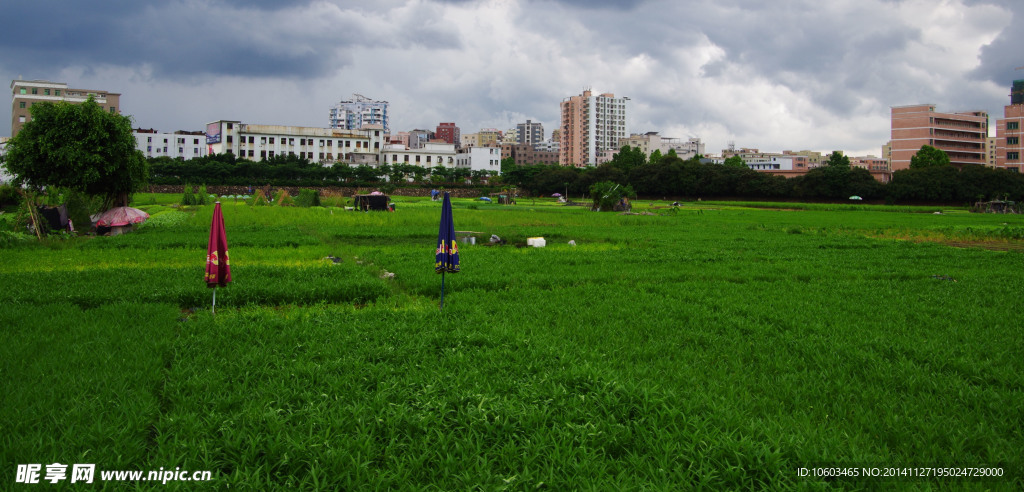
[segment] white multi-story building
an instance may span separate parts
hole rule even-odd
[[[353,94],[353,99],[341,101],[330,109],[329,129],[358,130],[370,125],[379,125],[387,134],[389,130],[388,101],[375,101],[359,94]]]
[[[347,130],[289,126],[244,124],[238,121],[221,120],[207,124],[206,141],[209,154],[231,153],[240,158],[257,161],[283,155],[293,155],[326,165],[340,162],[355,165],[365,164],[374,165],[379,164],[381,151],[384,146],[384,130],[378,126],[365,126],[360,130]]]
[[[186,160],[201,157],[208,155],[205,132],[199,131],[177,131],[173,133],[161,133],[152,129],[134,129],[132,133],[136,140],[136,148],[142,152],[147,158],[160,157],[180,158]]]
[[[407,164],[431,169],[440,166],[450,168],[456,167],[456,149],[454,144],[431,142],[427,142],[420,148],[411,148],[401,145],[387,145],[382,153],[381,163],[390,165],[397,164]]]
[[[501,167],[502,149],[499,147],[487,146],[489,147],[472,147],[460,149],[456,157],[456,167],[469,169],[472,171],[492,171],[500,175]]]
[[[699,138],[690,137],[685,141],[679,138],[668,138],[662,137],[656,132],[649,132],[645,134],[633,134],[626,138],[619,139],[619,148],[627,145],[631,147],[640,148],[643,153],[649,158],[656,149],[663,155],[667,155],[670,150],[674,150],[677,156],[685,161],[697,155],[704,155],[705,146]]]
[[[596,165],[598,157],[602,152],[617,149],[621,138],[627,137],[626,120],[629,98],[616,98],[611,92],[594,96],[591,90],[586,90],[579,96],[571,96],[560,103],[561,122],[559,163],[563,165],[586,166]]]

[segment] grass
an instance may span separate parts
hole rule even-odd
[[[446,276],[445,312],[437,311],[440,280],[431,268],[440,203],[404,198],[396,213],[355,213],[333,208],[295,209],[223,204],[235,282],[218,292],[218,316],[209,314],[210,291],[200,282],[212,207],[173,209],[156,196],[150,222],[128,236],[6,245],[0,267],[0,353],[4,364],[1,450],[9,484],[17,463],[96,463],[98,469],[180,468],[215,472],[210,488],[273,489],[435,488],[440,489],[875,489],[880,487],[1020,489],[1024,376],[1016,299],[1024,288],[1022,251],[973,247],[991,241],[1017,245],[1024,220],[1013,216],[895,212],[868,207],[851,210],[774,210],[704,203],[664,215],[599,214],[545,200],[509,207],[456,199],[455,228],[507,238],[507,246],[462,245],[462,273]],[[900,481],[799,478],[796,469],[816,464],[834,466],[1003,466],[1003,480],[904,479]],[[532,235],[548,238],[544,249],[513,247]],[[664,214],[666,203],[644,203],[635,210]]]

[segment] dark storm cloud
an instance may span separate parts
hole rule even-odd
[[[0,8],[4,19],[18,19],[0,32],[0,66],[31,78],[43,78],[67,66],[95,67],[101,65],[131,67],[148,66],[154,76],[178,80],[203,75],[223,75],[249,77],[275,77],[299,79],[327,75],[349,64],[354,49],[370,47],[421,47],[437,49],[458,47],[459,39],[439,25],[430,9],[418,9],[411,18],[395,20],[394,30],[375,31],[371,26],[375,13],[361,10],[348,10],[328,2],[295,1],[291,2],[219,2],[191,0],[158,3],[132,2],[63,2],[44,0],[30,6],[14,5]]]
[[[1002,30],[998,36],[993,42],[982,48],[979,67],[970,74],[978,79],[991,81],[997,84],[1009,86],[1010,82],[1014,80],[1024,79],[1024,69],[1017,70],[1018,67],[1024,67],[1024,30],[1019,27],[1024,18],[1024,2],[1007,2],[1006,7],[1012,10],[1013,16],[1009,26]]]

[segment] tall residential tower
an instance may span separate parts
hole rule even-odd
[[[599,154],[604,151],[618,149],[619,139],[627,137],[626,124],[626,117],[629,98],[616,98],[611,92],[595,96],[590,90],[586,90],[580,95],[566,98],[560,103],[561,116],[559,160],[560,164],[580,167],[596,165]]]

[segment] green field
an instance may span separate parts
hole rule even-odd
[[[217,292],[217,316],[210,315],[211,290],[201,281],[213,206],[173,208],[174,196],[138,195],[135,204],[153,215],[138,231],[124,236],[7,242],[0,252],[0,396],[0,482],[14,483],[17,464],[95,463],[98,470],[210,470],[211,483],[134,484],[140,489],[345,490],[385,489],[484,490],[890,489],[915,488],[1019,490],[1024,486],[1024,341],[1019,305],[1024,289],[1024,217],[972,214],[955,209],[771,204],[687,203],[679,209],[645,201],[636,204],[639,215],[597,213],[544,200],[523,200],[515,207],[453,199],[455,230],[479,232],[476,245],[461,245],[462,273],[446,275],[445,310],[438,311],[441,278],[432,269],[441,203],[399,196],[395,213],[358,213],[336,208],[253,207],[227,199],[223,205],[234,282]],[[797,469],[816,467],[1001,467],[1002,479],[909,478],[883,479],[799,477]],[[533,235],[546,237],[547,248],[516,247]],[[509,241],[503,246],[482,245],[492,233]],[[126,483],[105,482],[91,487],[121,490]]]

